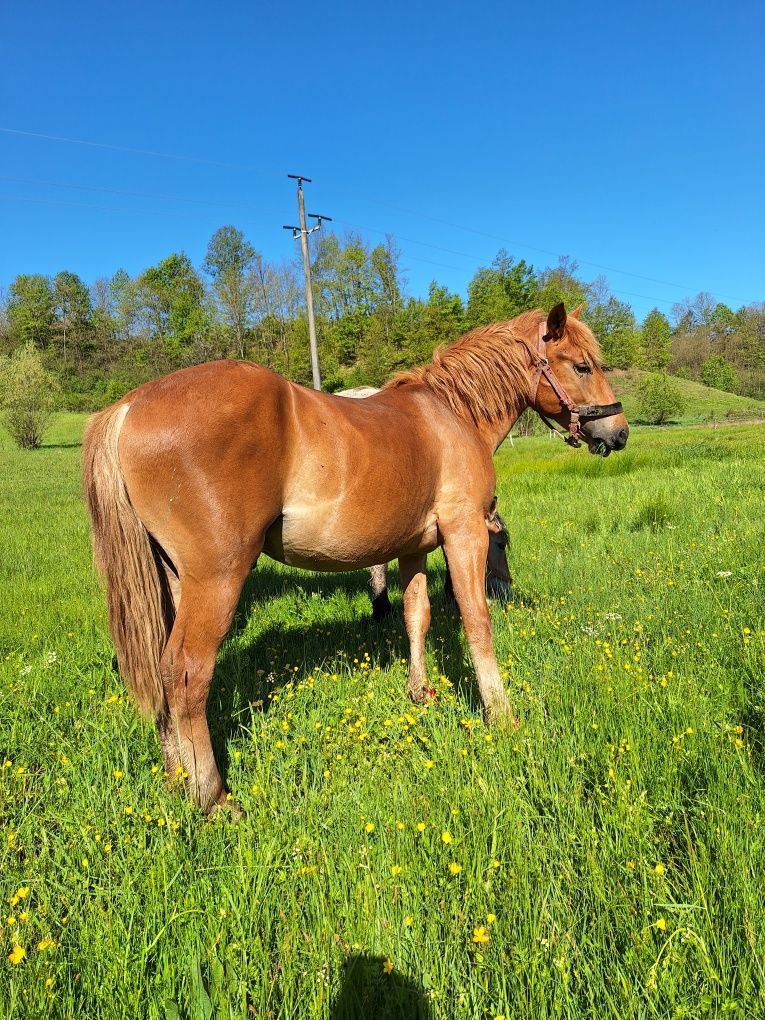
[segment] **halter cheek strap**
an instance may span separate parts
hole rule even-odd
[[[568,429],[569,435],[564,437],[564,441],[573,447],[579,447],[583,435],[581,427],[582,420],[593,420],[622,413],[623,409],[620,402],[604,405],[578,405],[570,398],[565,389],[556,377],[549,364],[546,354],[546,342],[549,336],[546,330],[546,324],[543,320],[538,329],[536,350],[525,344],[531,355],[533,372],[531,376],[528,397],[528,404],[534,408],[545,423],[552,431],[558,431],[555,425],[548,419],[546,415],[535,407],[538,388],[543,374],[563,406],[567,408],[570,414]]]

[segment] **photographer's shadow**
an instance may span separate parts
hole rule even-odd
[[[427,993],[414,980],[399,973],[393,969],[386,973],[386,960],[379,956],[353,955],[344,966],[342,986],[330,1009],[329,1020],[433,1020],[433,1014]]]

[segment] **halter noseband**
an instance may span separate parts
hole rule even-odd
[[[578,448],[583,435],[580,422],[617,415],[624,411],[620,402],[604,405],[578,405],[570,398],[565,389],[556,377],[549,364],[546,354],[545,343],[549,335],[546,331],[546,324],[544,320],[539,327],[537,337],[537,351],[533,350],[530,345],[524,344],[531,355],[534,373],[531,379],[528,396],[529,406],[534,407],[538,388],[543,374],[563,405],[569,410],[571,418],[568,427],[569,435],[564,437],[564,441],[573,447]],[[542,419],[549,428],[561,435],[555,426],[542,412],[535,408]]]

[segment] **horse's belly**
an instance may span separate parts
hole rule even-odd
[[[287,508],[280,519],[268,530],[263,551],[271,557],[292,566],[322,571],[340,571],[356,569],[386,562],[401,555],[410,555],[432,551],[438,545],[438,533],[435,518],[420,522],[414,522],[394,534],[384,523],[378,528],[351,526],[340,516],[333,520],[316,512],[316,506],[304,512],[297,508]]]

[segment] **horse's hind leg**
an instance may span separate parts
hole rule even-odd
[[[168,710],[156,723],[170,780],[185,777],[191,799],[206,812],[227,800],[227,794],[214,757],[206,715],[206,708],[217,652],[232,622],[246,573],[192,581],[184,577],[174,625],[161,660],[161,668]]]
[[[426,556],[403,557],[398,560],[403,594],[405,624],[410,643],[410,659],[408,689],[409,696],[414,702],[423,703],[426,699],[428,686],[425,662],[425,638],[429,629],[431,616],[425,569]]]

